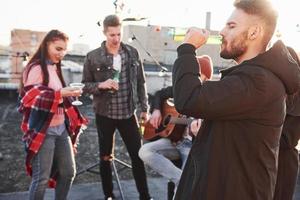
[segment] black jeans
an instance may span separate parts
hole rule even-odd
[[[100,173],[102,181],[102,186],[105,197],[113,196],[112,191],[113,191],[112,174],[111,163],[111,159],[107,159],[107,157],[113,158],[114,140],[114,133],[117,128],[124,142],[130,156],[132,164],[132,170],[138,192],[139,192],[141,200],[145,200],[150,199],[148,189],[144,164],[137,154],[141,146],[141,137],[139,133],[138,128],[137,121],[135,115],[127,119],[118,120],[109,118],[96,114],[96,122],[98,134],[100,157]]]

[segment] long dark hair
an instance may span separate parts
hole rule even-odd
[[[43,79],[43,85],[48,86],[49,82],[49,75],[47,67],[48,49],[48,43],[51,42],[58,40],[62,40],[66,42],[69,40],[68,36],[64,33],[58,30],[50,30],[46,35],[40,45],[38,49],[29,61],[24,70],[23,74],[22,74],[20,90],[21,89],[23,88],[23,76],[25,77],[25,81],[28,77],[28,75],[32,67],[36,65],[40,65],[41,67]],[[60,80],[64,88],[66,85],[63,76],[62,77],[61,61],[58,61],[60,62],[56,64],[57,68],[57,73]]]

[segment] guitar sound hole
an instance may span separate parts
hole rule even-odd
[[[171,115],[167,115],[164,120],[163,123],[164,128],[166,126],[170,123],[171,117]]]

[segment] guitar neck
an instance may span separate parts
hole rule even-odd
[[[169,120],[170,120],[169,123],[172,124],[188,125],[190,125],[192,123],[193,119],[189,118],[183,118],[175,117],[171,116]]]
[[[180,115],[176,110],[174,106],[170,101],[166,100],[163,105],[162,114],[163,112],[162,120],[163,118],[162,122],[156,130],[152,125],[151,125],[149,121],[145,124],[145,128],[144,131],[143,138],[147,140],[151,140],[157,137],[157,136],[170,138],[173,141],[177,141],[181,139],[186,125],[190,125],[193,120],[193,119],[188,118],[181,116]]]

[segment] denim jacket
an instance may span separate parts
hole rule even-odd
[[[110,100],[111,102],[111,93],[106,90],[102,90],[97,87],[100,82],[103,82],[112,77],[113,69],[113,57],[107,53],[104,40],[100,47],[88,53],[85,59],[82,82],[85,84],[84,91],[86,93],[93,94],[93,105],[95,113],[100,115],[107,116]],[[131,96],[130,98],[133,103],[134,110],[139,103],[142,112],[147,112],[148,108],[148,98],[145,83],[145,76],[143,66],[139,58],[138,53],[136,49],[126,44],[122,43],[121,42],[121,46],[125,51],[128,55],[127,67],[131,89]]]

